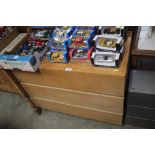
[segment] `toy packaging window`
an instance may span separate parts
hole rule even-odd
[[[70,48],[79,49],[88,49],[90,48],[92,44],[92,40],[95,34],[96,28],[97,27],[77,27],[77,29],[75,30],[70,38]]]

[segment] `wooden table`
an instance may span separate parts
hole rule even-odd
[[[55,111],[62,112],[73,115],[105,122],[117,124],[122,124],[124,100],[126,81],[128,66],[128,62],[130,50],[131,38],[132,34],[133,33],[129,32],[127,40],[125,43],[125,48],[124,55],[119,68],[118,69],[110,68],[98,67],[94,67],[90,64],[82,63],[54,64],[51,64],[48,60],[44,60],[39,68],[38,72],[33,73],[29,72],[11,71],[20,82],[22,86],[26,91],[36,106],[39,107]]]

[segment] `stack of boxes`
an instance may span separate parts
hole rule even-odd
[[[68,26],[58,26],[60,27],[56,27],[52,34],[51,38],[49,40],[48,44],[49,48],[49,52],[47,53],[48,59],[51,61],[49,62],[56,63],[67,63],[69,60],[69,38],[75,29],[77,27],[73,26],[74,27]]]
[[[96,35],[93,40],[95,49],[94,50],[92,53],[91,58],[92,62],[94,66],[103,66],[114,67],[119,66],[120,59],[123,52],[123,46],[124,40],[126,37],[126,29],[125,27],[107,26],[108,27],[104,26],[103,27],[99,27],[99,31],[98,34],[100,35]]]
[[[90,62],[90,60],[91,54],[93,50],[92,43],[93,38],[95,35],[97,29],[94,25],[93,27],[89,26],[80,26],[75,29],[77,30],[75,30],[70,38],[69,43],[70,50],[69,51],[70,61],[75,62]]]
[[[66,63],[70,61],[73,62],[91,62],[95,66],[103,66],[114,67],[118,66],[123,52],[123,43],[126,38],[127,31],[126,27],[108,26],[97,27],[95,26],[65,26],[49,27],[35,26],[30,29],[29,33],[19,33],[15,28],[11,27],[0,27],[0,52],[1,50],[0,59],[0,65],[5,69],[18,69],[24,71],[35,71],[38,69],[39,65],[42,61],[44,55],[47,54],[48,59],[53,63]],[[5,48],[3,46],[9,44]]]

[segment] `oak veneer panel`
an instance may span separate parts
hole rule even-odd
[[[118,96],[124,96],[124,78],[119,76],[113,76],[98,74],[79,73],[77,72],[69,72],[57,70],[43,70],[39,69],[41,70],[35,73],[21,72],[14,72],[18,80],[23,82],[32,83],[36,84],[49,86],[63,88],[74,90],[76,90],[90,92],[96,93],[113,95]],[[51,65],[53,64],[48,64]],[[76,64],[79,65],[81,64]]]
[[[106,95],[101,95],[93,93],[89,93],[80,91],[75,91],[67,89],[58,88],[54,87],[43,86],[34,84],[25,83],[21,83],[23,87],[28,93],[31,96],[29,97],[34,97],[43,99],[52,100],[57,102],[61,102],[73,105],[81,106],[90,108],[95,109],[114,112],[121,113],[122,115],[123,111],[123,104],[124,98],[122,97],[118,97]]]
[[[46,100],[41,99],[37,98],[32,98],[32,100],[36,105],[41,107],[45,109],[51,110],[59,112],[62,112],[76,116],[77,116],[81,117],[95,120],[100,121],[109,122],[107,123],[112,123],[120,125],[122,124],[122,114],[119,114],[111,112],[106,112],[101,110],[97,110],[89,108],[86,108],[82,106],[77,106],[58,102]]]

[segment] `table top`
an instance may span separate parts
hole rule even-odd
[[[51,63],[47,60],[45,59],[42,63],[39,68],[41,70],[60,70],[64,71],[81,72],[88,73],[109,75],[124,76],[125,76],[127,71],[128,65],[129,56],[130,52],[130,48],[132,36],[132,32],[128,32],[128,37],[124,44],[124,54],[119,66],[119,68],[101,67],[95,67],[90,63],[84,63],[70,62],[66,64]]]

